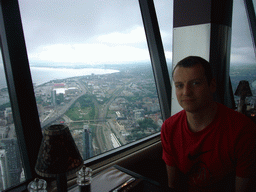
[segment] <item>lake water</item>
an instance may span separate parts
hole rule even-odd
[[[61,79],[73,77],[90,75],[93,74],[98,75],[103,74],[107,74],[119,72],[118,70],[109,69],[89,68],[76,69],[70,68],[60,68],[40,67],[30,67],[32,79],[34,84],[39,85],[55,79]],[[6,87],[6,81],[3,66],[0,66],[0,89]]]

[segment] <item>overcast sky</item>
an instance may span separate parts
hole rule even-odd
[[[99,64],[140,62],[149,61],[149,55],[139,7],[138,0],[60,0],[19,0],[21,14],[25,37],[29,58],[31,64],[42,63],[91,64],[92,65]],[[248,25],[246,22],[246,16],[243,10],[243,0],[234,0],[234,20],[232,42],[232,52],[231,61],[234,63],[255,63],[255,55],[252,47]],[[172,49],[172,0],[154,0],[156,9],[167,60],[171,61]]]

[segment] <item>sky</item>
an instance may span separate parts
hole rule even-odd
[[[142,62],[148,62],[150,59],[148,50],[139,7],[138,0],[76,0],[72,1],[68,0],[19,0],[20,9],[27,48],[30,64],[45,63],[79,64],[93,65],[102,64],[112,64]],[[231,63],[255,63],[255,54],[252,46],[251,39],[245,12],[243,11],[243,0],[234,0],[234,14],[232,30],[232,46]],[[154,0],[167,62],[171,62],[172,56],[172,40],[173,0]]]

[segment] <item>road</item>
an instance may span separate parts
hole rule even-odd
[[[125,145],[127,142],[124,137],[120,134],[120,132],[116,126],[114,121],[113,123],[113,119],[112,121],[111,119],[107,121],[108,126],[110,127],[112,131],[116,136],[119,141],[122,145]]]
[[[73,104],[74,103],[76,102],[78,98],[79,98],[86,93],[86,90],[83,84],[78,80],[76,80],[79,85],[81,89],[81,93],[75,97],[73,98],[72,99],[70,102],[63,106],[57,107],[55,111],[51,116],[52,117],[50,117],[41,123],[42,130],[45,126],[46,127],[50,125],[65,114]]]
[[[98,122],[96,125],[96,137],[94,142],[96,146],[97,150],[96,154],[99,154],[110,150],[114,148],[111,138],[111,134],[113,133],[122,145],[126,143],[125,139],[124,139],[116,128],[112,121],[106,121],[107,112],[110,104],[113,102],[116,97],[118,97],[123,90],[123,87],[118,87],[113,93],[111,97],[108,102],[102,105],[100,105],[98,101],[94,98],[93,101],[95,108],[96,115],[92,121],[94,121],[95,123]],[[58,119],[62,117],[69,121],[67,123],[71,123],[71,120],[64,115],[69,109],[77,100],[78,98],[82,96],[86,93],[90,93],[90,92],[85,85],[78,80],[77,79],[77,83],[80,87],[81,91],[81,93],[75,97],[68,103],[64,106],[58,106],[51,115],[51,116],[41,123],[42,128],[43,128],[50,125]],[[91,121],[87,121],[88,123],[91,122]]]
[[[99,110],[98,111],[98,119],[103,122],[101,124],[100,122],[96,128],[96,141],[98,144],[99,149],[99,153],[102,153],[110,150],[114,148],[111,138],[111,133],[115,134],[117,138],[121,136],[116,134],[117,131],[113,132],[112,130],[116,128],[110,126],[110,124],[106,122],[107,111],[109,107],[109,106],[114,100],[117,96],[119,96],[123,89],[123,87],[120,88],[119,88],[115,91],[114,92],[108,102],[103,105],[99,105],[99,103],[95,100],[94,99],[95,109]]]

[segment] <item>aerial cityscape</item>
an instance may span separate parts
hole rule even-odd
[[[42,128],[57,123],[63,123],[69,126],[70,130],[81,153],[85,157],[85,153],[89,153],[93,156],[110,150],[120,146],[139,139],[156,132],[160,131],[162,120],[155,86],[152,71],[143,69],[139,73],[138,69],[116,73],[103,75],[95,75],[93,74],[89,76],[70,78],[62,80],[55,80],[35,88],[35,95],[37,100],[38,110]],[[86,152],[83,143],[85,139],[83,135],[85,131],[90,135],[92,143],[90,152]]]
[[[56,79],[40,85],[34,85],[34,89],[41,126],[43,132],[44,128],[53,124],[64,124],[68,126],[80,152],[84,160],[114,149],[153,134],[159,132],[163,121],[161,115],[156,88],[151,67],[147,65],[132,66],[119,68],[119,72],[98,75],[94,74],[83,76],[72,77],[64,79]],[[25,180],[25,177],[16,136],[11,107],[8,99],[6,99],[8,92],[7,88],[0,89],[0,145],[0,166],[1,170],[0,179],[0,190],[8,188]],[[230,71],[233,88],[234,92],[240,80],[247,79],[250,83],[253,94],[256,95],[256,75],[252,72],[256,68],[253,66],[234,66]],[[247,98],[248,105],[254,108],[255,102],[255,96]],[[239,98],[235,97],[237,103]]]
[[[162,119],[152,71],[150,67],[142,65],[128,68],[117,73],[98,75],[92,74],[92,75],[63,79],[53,80],[41,85],[34,86],[34,90],[42,129],[53,124],[64,124],[68,126],[73,137],[82,156],[85,160],[96,155],[98,155],[131,142],[136,141],[149,135],[159,132],[162,124]],[[11,109],[9,103],[5,103],[0,107],[1,114],[0,119],[3,140],[7,140],[14,139],[17,143],[13,122]],[[13,162],[16,166],[13,175],[20,175],[15,180],[13,179],[10,184],[6,182],[6,178],[11,178],[6,174],[11,171],[8,165],[0,167],[6,167],[6,170],[2,169],[2,176],[0,180],[0,185],[3,189],[21,181],[24,177],[21,161],[17,157],[13,157]],[[9,160],[8,154],[12,154],[3,147],[1,148],[6,154],[2,154],[2,159]],[[1,89],[1,96],[7,94],[6,89]],[[18,151],[18,145],[16,142],[14,149]],[[20,153],[16,152],[17,156]],[[1,164],[4,161],[0,160]]]

